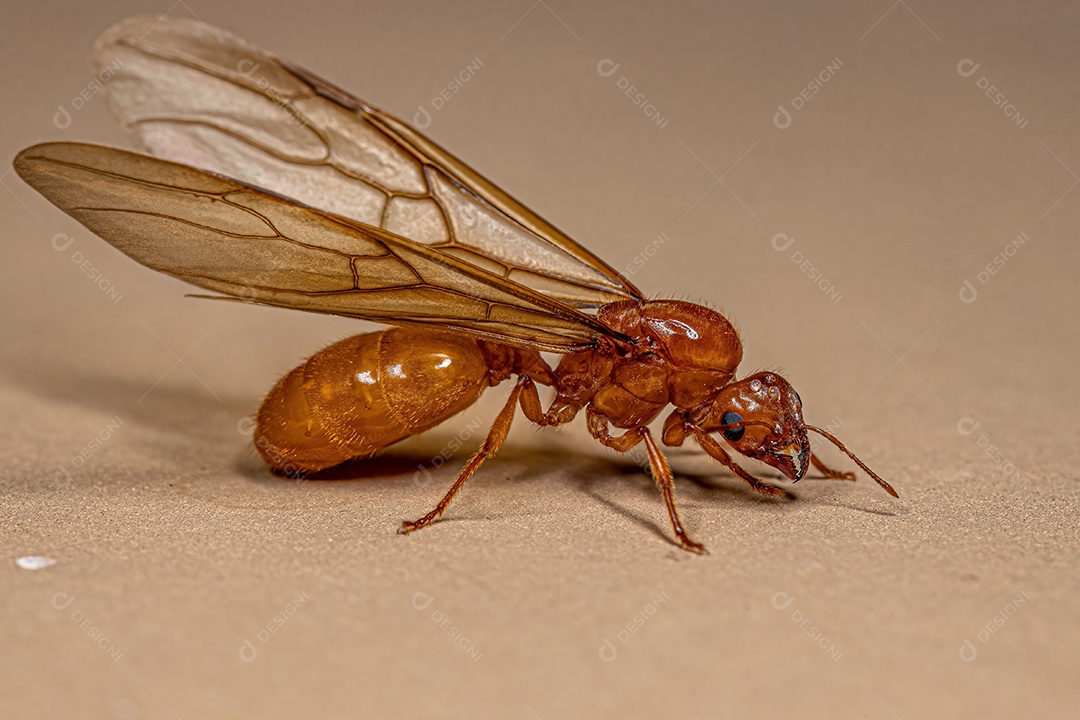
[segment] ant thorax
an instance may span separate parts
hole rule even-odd
[[[600,310],[598,317],[600,321],[638,340],[638,347],[625,362],[626,368],[616,370],[617,380],[630,391],[651,390],[649,400],[663,400],[679,409],[689,410],[711,401],[721,389],[732,380],[742,357],[742,345],[736,330],[729,320],[719,313],[703,306],[677,300],[658,300],[642,302],[627,301],[607,305]],[[641,383],[634,383],[634,370],[640,370]],[[662,394],[659,381],[663,374]]]
[[[703,306],[672,300],[616,302],[602,307],[597,316],[601,322],[633,340],[628,352],[615,353],[603,348],[565,357],[557,369],[560,402],[581,406],[588,403],[593,411],[607,418],[615,427],[630,428],[649,422],[669,405],[686,411],[710,402],[732,379],[743,354],[737,331],[724,316]]]

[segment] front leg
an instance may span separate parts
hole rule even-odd
[[[668,446],[680,446],[688,435],[692,435],[702,449],[711,457],[718,461],[747,483],[751,488],[760,494],[777,497],[789,497],[789,492],[764,482],[752,475],[735,462],[717,441],[682,414],[673,413],[665,423],[663,439]]]
[[[828,479],[839,480],[846,480],[855,481],[855,474],[851,471],[839,471],[831,469],[819,460],[816,454],[812,453],[810,458],[813,465],[816,468]]]
[[[702,554],[709,554],[704,546],[690,539],[683,527],[678,514],[674,494],[674,477],[669,465],[646,426],[641,426],[628,430],[617,437],[609,434],[608,419],[589,408],[587,412],[587,423],[590,434],[602,444],[619,452],[627,452],[641,442],[645,443],[653,478],[661,492],[675,535],[685,550]]]

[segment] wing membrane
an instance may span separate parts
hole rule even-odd
[[[346,218],[338,217],[220,176],[153,157],[102,146],[74,143],[46,143],[26,149],[14,162],[18,174],[53,203],[114,246],[142,264],[207,289],[252,302],[398,324],[425,324],[456,329],[509,343],[535,346],[556,352],[572,352],[596,345],[604,336],[621,342],[625,338],[571,307],[432,248]]]
[[[123,21],[105,33],[96,44],[95,59],[110,106],[140,147],[160,157],[204,168],[295,199],[305,204],[407,237],[578,307],[593,307],[617,300],[642,297],[639,291],[619,273],[409,125],[297,67],[226,32],[194,20],[142,17]]]

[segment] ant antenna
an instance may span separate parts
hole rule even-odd
[[[863,470],[871,477],[887,492],[895,498],[899,498],[898,494],[891,485],[879,476],[859,459],[855,454],[848,450],[840,440],[828,432],[820,428],[803,423],[802,428],[815,432],[821,435],[831,442],[847,455]]]

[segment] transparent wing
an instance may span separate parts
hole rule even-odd
[[[573,352],[597,345],[604,337],[620,342],[627,339],[571,307],[449,255],[382,230],[298,204],[294,201],[180,164],[109,147],[74,143],[47,143],[28,148],[17,157],[13,166],[23,179],[68,214],[139,263],[207,289],[252,302],[397,324],[422,324],[455,329],[505,342],[558,352]]]
[[[298,200],[302,203],[402,235],[575,306],[592,307],[642,295],[619,273],[409,125],[293,65],[222,30],[188,19],[137,17],[123,21],[102,35],[95,48],[95,61],[109,105],[140,148],[160,157],[201,167]]]

